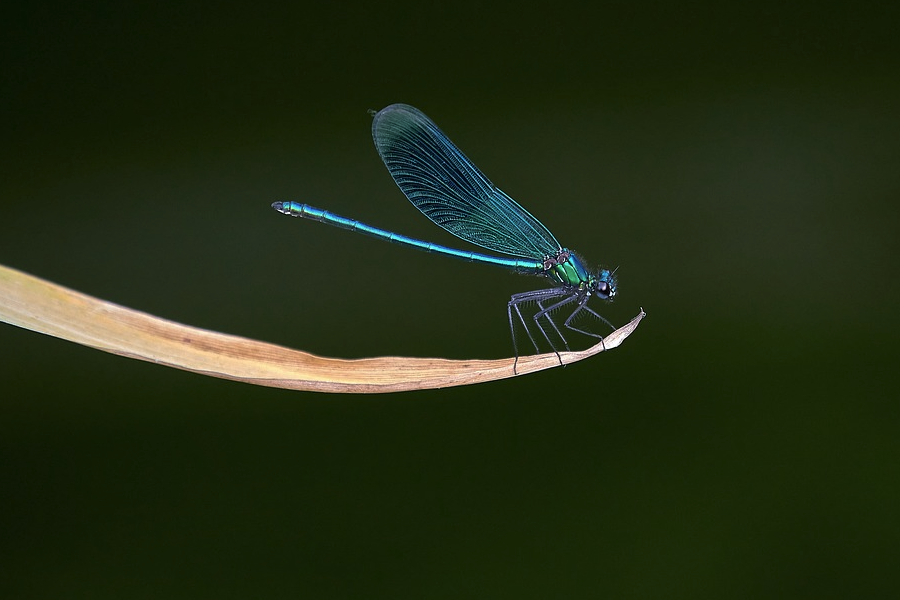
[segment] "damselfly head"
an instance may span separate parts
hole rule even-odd
[[[593,286],[595,295],[601,299],[606,300],[610,300],[616,295],[616,287],[614,275],[614,271],[610,271],[606,269],[601,269],[596,275]]]

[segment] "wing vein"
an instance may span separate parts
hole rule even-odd
[[[550,231],[518,203],[491,183],[480,171],[426,115],[409,105],[394,104],[378,112],[373,120],[373,138],[378,152],[398,186],[411,203],[433,222],[459,238],[495,252],[528,259],[539,259],[559,251],[560,245]]]

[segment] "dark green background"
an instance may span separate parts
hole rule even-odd
[[[37,3],[2,10],[0,101],[0,262],[96,296],[182,322],[340,357],[391,355],[499,358],[510,353],[504,301],[541,281],[415,252],[273,213],[271,201],[292,198],[442,243],[455,243],[412,208],[395,187],[372,147],[366,110],[405,101],[426,111],[491,178],[588,259],[620,268],[620,296],[604,314],[621,324],[645,307],[649,317],[620,349],[567,368],[475,387],[371,397],[293,393],[232,383],[121,358],[4,325],[0,327],[0,594],[5,598],[867,598],[900,595],[900,410],[897,369],[900,160],[900,59],[896,50],[898,3],[716,3],[428,3],[285,4]]]

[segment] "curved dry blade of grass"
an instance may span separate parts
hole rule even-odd
[[[187,326],[95,298],[0,265],[0,321],[112,353],[211,376],[280,388],[337,393],[377,393],[439,388],[485,382],[514,376],[512,358],[492,360],[456,360],[427,358],[383,357],[351,360],[326,358],[276,345]],[[565,365],[616,347],[635,329],[645,314],[642,310],[634,319],[605,338],[604,343],[580,352],[564,352],[559,355]],[[518,358],[517,371],[519,375],[559,366],[557,355],[550,353]]]

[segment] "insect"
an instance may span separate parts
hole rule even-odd
[[[518,203],[494,185],[480,171],[424,113],[409,105],[393,104],[374,114],[372,129],[376,148],[394,180],[409,201],[431,221],[461,239],[506,257],[456,249],[395,233],[304,204],[290,201],[273,203],[272,207],[282,213],[325,223],[399,244],[468,261],[495,265],[520,273],[546,277],[553,287],[513,294],[506,306],[516,359],[518,354],[514,319],[521,323],[536,352],[541,352],[531,330],[535,327],[559,358],[559,352],[547,331],[553,331],[568,351],[568,343],[552,314],[565,307],[573,308],[563,322],[563,328],[603,340],[603,336],[575,326],[573,320],[584,311],[615,329],[611,323],[587,305],[592,297],[609,302],[616,294],[614,272],[604,268],[590,272],[575,253],[560,244],[549,230]],[[521,307],[531,303],[537,307],[529,326]]]

